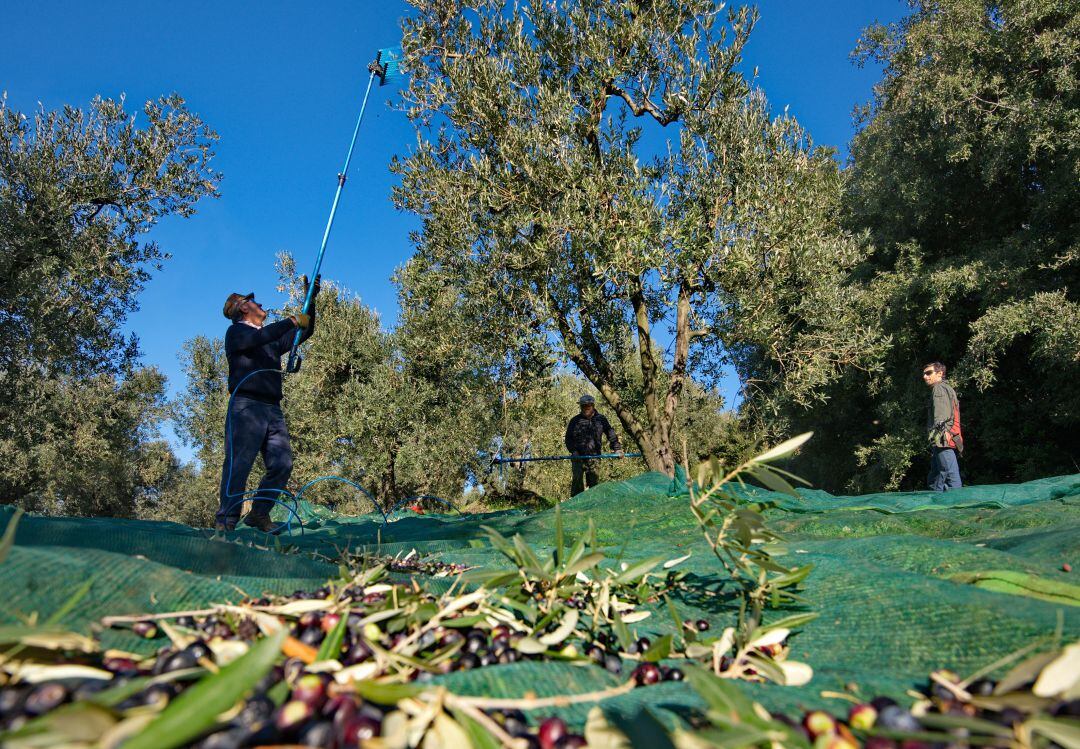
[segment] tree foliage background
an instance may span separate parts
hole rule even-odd
[[[671,473],[682,451],[673,436],[681,399],[692,376],[708,387],[726,367],[752,358],[767,365],[753,374],[805,399],[848,367],[860,367],[874,348],[861,321],[846,313],[844,276],[861,258],[861,247],[838,223],[841,180],[831,150],[817,148],[793,117],[772,115],[763,94],[738,71],[757,13],[746,7],[729,11],[709,0],[611,2],[599,0],[512,5],[492,1],[414,0],[415,14],[404,21],[404,67],[412,77],[402,105],[418,127],[419,144],[412,155],[393,164],[402,179],[394,201],[423,218],[415,255],[401,279],[416,297],[451,289],[467,326],[488,331],[488,346],[504,350],[512,367],[515,352],[549,349],[576,368],[601,394],[651,469]]]
[[[219,177],[210,167],[215,134],[174,95],[145,103],[139,128],[121,101],[96,98],[86,111],[72,107],[25,116],[0,99],[0,324],[6,332],[0,339],[0,500],[18,501],[33,510],[74,514],[130,514],[143,495],[160,492],[178,467],[168,447],[156,439],[165,404],[164,378],[156,370],[139,367],[137,338],[122,336],[119,328],[136,305],[139,291],[168,255],[144,236],[162,216],[191,216],[199,199],[215,195]]]
[[[546,503],[567,496],[569,465],[543,462],[490,470],[491,456],[561,454],[564,427],[586,391],[645,458],[605,464],[607,479],[713,454],[732,464],[765,442],[805,429],[817,432],[793,468],[821,488],[849,492],[922,487],[926,464],[922,364],[941,359],[960,393],[967,450],[961,466],[969,483],[1012,481],[1080,471],[1080,298],[1080,93],[1080,8],[1067,1],[916,0],[903,22],[866,29],[853,57],[885,68],[870,102],[857,110],[858,127],[845,168],[738,71],[757,14],[747,9],[723,11],[710,0],[583,0],[511,7],[497,0],[412,0],[416,11],[404,23],[405,65],[414,76],[401,102],[418,128],[418,147],[392,166],[402,178],[393,200],[422,218],[415,254],[396,274],[401,315],[391,328],[349,290],[328,280],[318,301],[319,322],[300,373],[287,379],[285,405],[296,455],[293,488],[326,474],[358,482],[386,507],[412,495],[433,494],[474,509]],[[162,374],[139,363],[138,340],[118,333],[147,279],[169,256],[144,236],[163,215],[192,216],[199,199],[216,195],[220,177],[210,166],[216,134],[175,95],[146,103],[137,128],[122,99],[26,116],[0,102],[0,323],[11,333],[0,338],[0,500],[51,513],[141,516],[208,525],[216,508],[228,394],[221,338],[194,337],[184,346],[185,390],[170,404]],[[370,500],[345,484],[325,482],[307,497],[346,512],[367,512]],[[287,312],[299,305],[301,287],[291,255],[277,258]],[[158,431],[169,419],[197,460],[182,466]],[[731,368],[740,376],[741,402],[725,404],[714,385]]]
[[[794,429],[815,428],[818,436],[803,453],[799,470],[820,485],[834,490],[865,491],[886,488],[922,488],[927,463],[922,421],[925,387],[918,376],[922,364],[935,360],[946,362],[961,399],[966,451],[961,466],[967,480],[976,483],[1019,481],[1080,470],[1080,388],[1080,103],[1080,10],[1075,3],[1046,0],[1022,2],[949,1],[913,3],[913,13],[898,24],[867,28],[855,53],[857,61],[881,61],[885,71],[870,103],[859,112],[860,129],[853,142],[844,200],[846,226],[865,233],[874,253],[851,274],[851,285],[862,290],[859,317],[871,321],[885,347],[876,369],[856,371],[822,389],[828,400],[808,410],[777,389],[768,394]]]

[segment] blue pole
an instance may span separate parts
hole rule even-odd
[[[607,453],[603,454],[578,456],[574,455],[551,456],[524,458],[497,458],[492,460],[492,464],[509,464],[529,462],[570,460],[605,459],[642,457],[641,453]]]
[[[315,281],[319,274],[342,191],[346,181],[349,166],[372,85],[376,75],[382,76],[385,72],[385,67],[380,64],[381,53],[369,66],[370,75],[366,90],[342,171],[338,175],[338,183],[313,272],[309,277],[309,285],[302,311],[307,314],[312,306]],[[286,372],[296,372],[299,367],[297,351],[302,333],[302,329],[297,329],[290,352]]]

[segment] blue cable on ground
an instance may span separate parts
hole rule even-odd
[[[263,490],[247,490],[236,493],[229,493],[228,489],[232,478],[232,462],[233,458],[232,441],[231,405],[240,388],[247,379],[256,374],[265,372],[276,373],[283,377],[288,373],[274,369],[262,369],[252,371],[239,382],[227,402],[226,421],[226,435],[228,462],[225,484],[226,498],[235,500],[226,507],[225,514],[249,499],[257,497],[261,500],[268,500],[287,509],[286,520],[268,533],[278,534],[283,530],[292,531],[292,522],[294,517],[303,535],[304,531],[304,524],[299,514],[299,502],[306,490],[315,484],[325,481],[335,481],[347,484],[363,493],[372,503],[381,516],[383,525],[388,522],[387,516],[373,496],[359,484],[339,476],[323,476],[307,483],[295,494],[285,489],[275,490],[278,494],[278,499],[259,493]],[[288,500],[292,500],[292,505],[288,505]]]

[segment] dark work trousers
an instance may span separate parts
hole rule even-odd
[[[250,516],[268,516],[275,503],[264,498],[279,499],[279,490],[285,489],[291,474],[293,459],[287,427],[280,407],[238,395],[232,399],[226,421],[225,458],[222,473],[219,510],[216,515],[216,522],[234,526],[239,518],[248,478],[257,454],[262,454],[266,470],[254,499]]]
[[[572,471],[572,477],[571,496],[575,496],[581,493],[587,488],[591,488],[595,486],[599,483],[598,478],[599,461],[595,459],[571,459]]]
[[[938,492],[962,487],[956,452],[953,448],[932,447],[931,467],[928,477],[928,486],[930,490]]]

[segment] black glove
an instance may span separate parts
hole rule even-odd
[[[321,274],[316,276],[312,296],[313,301],[317,297],[321,289]],[[306,299],[309,289],[309,281],[307,275],[302,275],[302,282],[304,290],[304,296]]]

